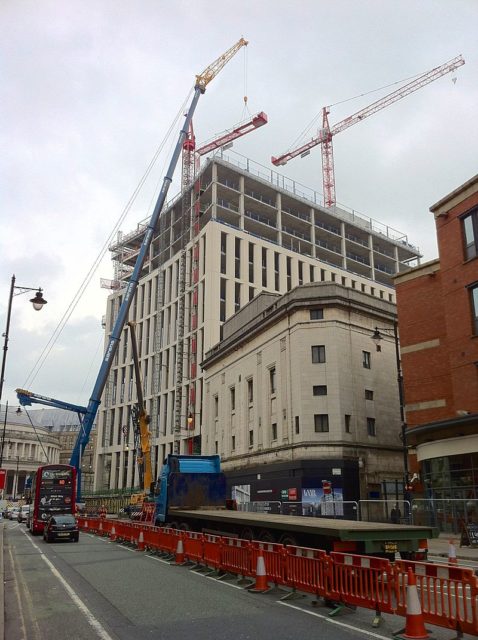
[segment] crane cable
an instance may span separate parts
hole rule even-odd
[[[383,86],[357,95],[337,102],[327,106],[328,109],[357,99],[383,90],[403,83],[411,81],[423,75],[423,73],[419,73],[414,75],[394,82]],[[322,111],[320,111],[303,130],[288,148],[286,153],[298,147],[306,135],[322,115]]]
[[[179,119],[183,114],[185,108],[192,94],[193,89],[191,89],[180,108],[159,146],[156,150],[137,186],[134,190],[108,237],[105,241],[93,263],[65,311],[36,362],[30,371],[22,388],[27,388],[36,378],[43,366],[53,347],[56,343],[76,307],[84,293],[113,239],[127,215],[150,174],[157,160]]]
[[[247,47],[244,47],[243,70],[244,98],[243,96],[244,105],[241,117],[241,120],[244,120],[246,117],[251,115],[248,105],[247,85],[248,81],[248,66]]]

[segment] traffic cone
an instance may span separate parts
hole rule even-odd
[[[115,541],[116,539],[116,532],[114,524],[113,525],[111,530],[110,537],[111,541]]]
[[[145,547],[144,542],[143,532],[141,529],[139,534],[138,541],[138,550],[144,550]]]
[[[175,554],[175,560],[174,564],[178,565],[182,565],[185,563],[184,550],[182,538],[178,538],[177,546]]]
[[[101,534],[103,530],[102,521],[100,521],[99,526],[99,532],[101,532]]]
[[[88,520],[85,520],[84,529],[87,530],[88,528]]]
[[[259,548],[256,566],[256,579],[255,584],[248,591],[255,593],[264,593],[270,590],[268,583],[264,558],[263,552],[262,548]]]
[[[400,638],[408,640],[423,640],[431,638],[425,627],[423,616],[417,590],[415,573],[410,568],[408,571],[408,577],[406,609],[406,624],[405,629],[394,634],[394,638]]]
[[[448,562],[448,564],[453,565],[457,565],[458,563],[456,553],[456,549],[454,540],[449,540]]]

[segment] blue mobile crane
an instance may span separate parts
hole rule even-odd
[[[122,302],[104,354],[102,363],[87,407],[81,407],[36,394],[18,388],[17,393],[20,404],[29,405],[34,402],[57,408],[69,409],[76,412],[82,416],[81,427],[70,458],[70,464],[77,469],[77,500],[81,502],[81,457],[89,441],[91,430],[95,420],[103,391],[118,347],[122,331],[126,321],[130,307],[136,292],[142,268],[153,238],[166,198],[181,151],[184,142],[188,134],[191,121],[200,97],[205,91],[207,86],[237,52],[249,43],[242,37],[240,40],[208,66],[201,74],[197,75],[192,99],[184,120],[174,151],[149,223],[145,231],[139,253],[135,265],[125,289]]]

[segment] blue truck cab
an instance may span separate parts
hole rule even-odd
[[[198,456],[169,454],[163,464],[156,492],[157,494],[154,520],[155,524],[164,524],[175,515],[170,513],[176,509],[192,510],[202,508],[219,507],[226,508],[226,479],[220,468],[220,459],[219,455],[205,456]]]

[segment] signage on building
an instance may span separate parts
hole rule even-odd
[[[0,490],[2,490],[5,488],[6,480],[6,470],[2,469],[0,469]]]
[[[297,488],[290,488],[288,491],[288,496],[289,500],[297,500]]]

